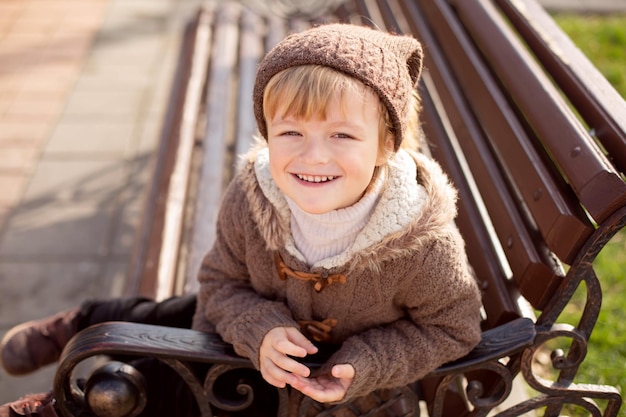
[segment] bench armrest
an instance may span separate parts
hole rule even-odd
[[[81,362],[93,356],[106,355],[116,357],[152,357],[168,363],[186,380],[192,391],[197,393],[196,398],[206,391],[202,381],[190,379],[189,367],[199,363],[219,365],[212,368],[218,368],[224,371],[243,368],[252,368],[252,364],[248,359],[237,355],[230,344],[226,343],[216,334],[209,334],[193,330],[123,322],[109,322],[92,326],[78,333],[67,345],[60,359],[60,363],[55,378],[54,389],[64,414],[72,415],[87,404],[94,408],[94,404],[102,399],[90,398],[89,389],[83,389],[72,375],[74,368]],[[481,368],[482,364],[515,354],[533,343],[535,336],[535,327],[530,319],[518,319],[482,333],[483,338],[477,347],[465,357],[443,366],[432,373],[433,377],[456,376],[472,370]],[[141,384],[141,376],[120,379],[120,369],[113,367],[109,378],[99,373],[98,379],[110,385],[109,391],[132,398],[115,399],[116,403],[130,404],[131,409],[145,401],[145,392]],[[309,367],[316,368],[322,365],[318,362],[305,362]],[[113,394],[109,393],[106,398],[112,399]],[[84,386],[89,387],[91,383],[87,382]]]

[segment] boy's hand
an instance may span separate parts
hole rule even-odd
[[[309,378],[301,376],[297,376],[297,380],[290,385],[304,394],[321,403],[330,402],[334,402],[342,400],[351,384],[356,372],[351,364],[347,364],[332,366],[331,375],[322,375],[313,378]]]
[[[259,353],[260,359],[260,370],[263,377],[268,383],[279,388],[284,388],[286,384],[292,385],[300,378],[305,378],[310,375],[310,371],[308,367],[289,357],[304,357],[310,354],[315,354],[318,350],[316,346],[310,341],[298,330],[292,327],[277,327],[269,331],[265,336],[262,342]]]

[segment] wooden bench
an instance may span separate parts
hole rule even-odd
[[[496,408],[499,416],[518,416],[533,411],[557,417],[573,406],[595,416],[616,416],[623,400],[616,388],[576,380],[577,371],[584,358],[601,307],[602,289],[591,263],[607,242],[626,225],[626,103],[554,23],[535,0],[390,0],[347,0],[339,5],[320,1],[313,10],[296,10],[298,2],[280,2],[281,17],[261,9],[253,10],[233,2],[209,3],[189,26],[181,54],[181,64],[155,176],[155,184],[137,249],[130,283],[139,293],[159,298],[195,290],[195,274],[201,255],[210,247],[220,194],[234,172],[235,155],[248,149],[255,127],[250,100],[256,65],[267,50],[288,33],[318,22],[347,21],[415,35],[425,46],[426,68],[420,88],[423,99],[423,127],[429,151],[450,175],[460,192],[458,224],[467,244],[469,258],[483,290],[484,330],[482,342],[466,357],[442,367],[426,379],[398,392],[416,405],[414,415],[419,415],[418,401],[426,401],[430,416],[483,416]],[[97,372],[84,388],[71,374],[78,364],[94,355],[157,358],[170,366],[188,383],[203,416],[245,409],[255,395],[245,381],[233,388],[230,398],[218,398],[213,388],[221,374],[251,368],[250,362],[233,354],[232,349],[217,336],[192,331],[128,323],[105,323],[82,331],[65,347],[53,388],[65,415],[80,415],[90,404],[98,416],[133,416],[149,400],[132,368],[109,366],[109,372]],[[560,324],[559,317],[579,287],[585,287],[586,295],[579,321]],[[519,376],[533,389],[518,404],[507,401]],[[539,352],[551,352],[552,369],[549,377],[537,371],[534,362]],[[198,364],[213,364],[208,374],[197,375]],[[285,399],[286,391],[277,389],[277,399]],[[382,409],[397,399],[392,398],[380,403]],[[276,414],[287,415],[282,402]],[[263,8],[268,2],[246,2]],[[309,407],[322,407],[311,400]]]

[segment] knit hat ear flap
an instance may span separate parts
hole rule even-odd
[[[396,35],[363,26],[344,24],[328,24],[319,26],[288,36],[270,50],[260,64],[257,73],[253,94],[254,112],[261,135],[267,139],[267,128],[263,110],[263,96],[265,88],[273,76],[290,67],[305,65],[319,65],[329,67],[358,80],[373,90],[387,109],[391,124],[390,128],[394,138],[394,150],[399,149],[407,128],[412,95],[421,74],[423,57],[422,45],[412,36]]]
[[[423,57],[424,59],[423,50],[421,44],[418,44],[418,46],[407,59],[407,64],[410,76],[413,81],[414,87],[417,87],[421,74],[423,66]]]

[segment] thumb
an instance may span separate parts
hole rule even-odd
[[[349,364],[334,365],[331,372],[333,377],[340,379],[353,379],[355,375],[355,370],[353,366]]]

